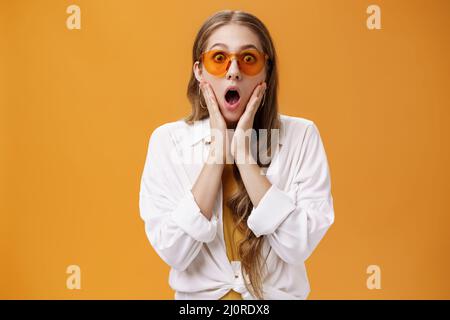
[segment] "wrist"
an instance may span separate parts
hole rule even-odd
[[[207,160],[207,163],[212,164],[218,165],[222,165],[223,166],[225,162],[224,152],[220,146],[210,142],[209,149],[210,147]]]
[[[234,155],[235,161],[238,166],[245,166],[257,164],[252,154],[248,148],[237,148]]]

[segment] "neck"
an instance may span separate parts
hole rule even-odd
[[[227,128],[230,129],[235,129],[237,125],[237,122],[228,122],[227,120],[226,125],[227,123]]]

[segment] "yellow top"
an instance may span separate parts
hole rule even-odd
[[[224,234],[224,238],[226,246],[226,250],[229,261],[240,261],[238,249],[238,242],[243,238],[243,234],[236,228],[233,238],[233,231],[235,227],[231,210],[226,204],[227,198],[228,200],[237,188],[237,183],[233,175],[233,164],[225,164],[223,173],[222,177],[223,191],[223,216]],[[221,298],[221,300],[242,300],[241,294],[233,290],[231,290]]]

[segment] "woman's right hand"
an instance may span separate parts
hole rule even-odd
[[[211,133],[211,141],[210,150],[216,149],[214,150],[222,150],[222,157],[215,160],[221,160],[221,163],[225,163],[226,157],[230,157],[230,148],[231,140],[232,136],[229,136],[230,132],[227,130],[227,126],[219,107],[216,97],[212,88],[210,84],[202,80],[199,85],[205,99],[209,113]],[[215,136],[220,134],[220,138]]]

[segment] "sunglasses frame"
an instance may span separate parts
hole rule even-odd
[[[216,52],[224,52],[227,54],[228,58],[227,57],[228,61],[226,68],[224,72],[220,74],[212,74],[217,77],[222,77],[227,73],[233,59],[236,59],[238,63],[239,67],[239,68],[244,74],[249,75],[240,67],[239,55],[246,52],[257,52],[260,56],[264,56],[264,65],[269,59],[269,57],[267,53],[260,51],[256,49],[252,48],[253,49],[245,49],[239,52],[228,52],[227,50],[221,49],[213,49],[202,53],[200,56],[201,61],[205,67],[206,69],[206,66],[204,62],[204,56],[211,53]],[[206,71],[210,72],[209,70]]]

